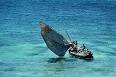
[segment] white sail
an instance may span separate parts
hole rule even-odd
[[[68,44],[68,42],[62,35],[58,33],[50,27],[44,23],[40,23],[41,30],[41,34],[45,42],[49,49],[57,55],[60,56],[64,56],[66,51],[68,50],[69,46],[65,44]]]

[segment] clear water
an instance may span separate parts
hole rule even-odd
[[[116,75],[116,32],[115,34],[116,28],[116,1],[114,0],[0,0],[0,77],[73,77],[108,77],[115,77]],[[50,25],[54,28],[59,32],[68,31],[70,35],[73,40],[78,40],[79,44],[85,43],[89,49],[91,49],[94,55],[94,60],[92,61],[88,61],[77,59],[72,57],[67,53],[62,60],[57,60],[57,56],[50,51],[46,46],[40,34],[40,30],[38,25],[38,21],[43,21],[48,24]]]

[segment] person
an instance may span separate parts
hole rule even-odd
[[[87,51],[89,51],[88,48]]]
[[[90,52],[88,48],[87,51],[88,52]]]
[[[69,48],[70,46],[69,50],[69,54],[70,53],[73,51],[74,46],[73,42],[69,42]]]
[[[78,44],[76,40],[75,42],[76,48]]]
[[[69,45],[72,49],[74,46],[74,44],[70,42]]]
[[[72,43],[76,45],[77,45],[77,41],[73,41]]]
[[[75,42],[76,46],[78,44],[76,40]]]
[[[84,51],[86,47],[85,46],[83,43],[83,51]]]
[[[73,50],[75,52],[77,52],[77,47],[74,47]]]

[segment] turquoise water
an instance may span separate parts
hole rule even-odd
[[[115,77],[116,73],[116,32],[115,34],[116,28],[116,1],[114,0],[61,0],[63,1],[57,0],[19,0],[21,1],[15,0],[0,0],[0,77],[73,77],[108,77]],[[94,58],[92,61],[88,61],[74,58],[72,57],[67,53],[62,60],[58,60],[56,55],[51,52],[46,46],[40,34],[40,30],[38,26],[38,21],[43,21],[51,26],[58,31],[61,32],[67,31],[70,35],[73,40],[77,40],[80,44],[84,44],[93,52]]]

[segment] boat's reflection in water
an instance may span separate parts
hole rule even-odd
[[[56,58],[49,58],[48,62],[50,63],[54,63],[59,62],[63,60],[65,60],[65,58],[61,58],[60,57]]]
[[[49,63],[55,63],[63,61],[66,62],[72,62],[77,61],[78,63],[78,60],[81,60],[79,59],[89,62],[93,61],[93,58],[89,59],[85,59],[77,58],[73,56],[70,56],[70,58],[59,58],[61,57],[54,58],[50,58],[46,61]]]

